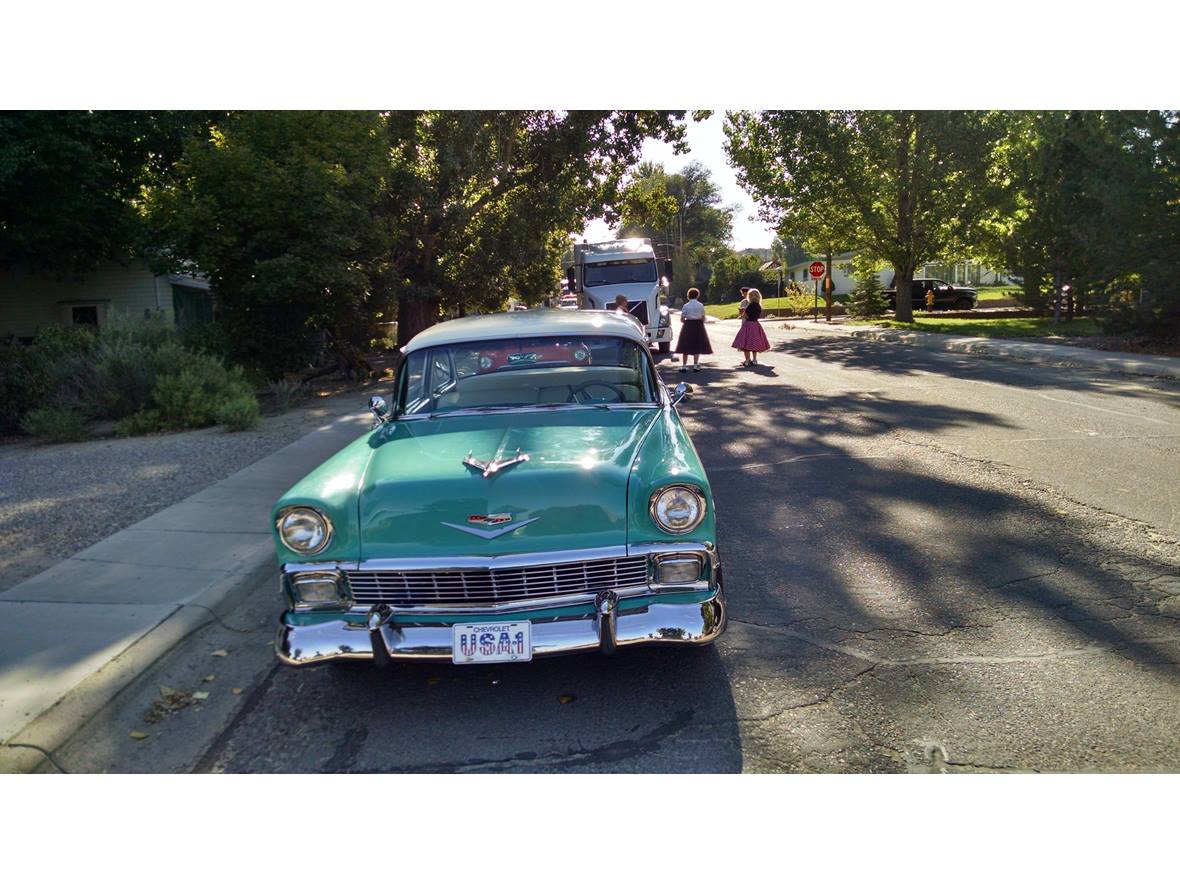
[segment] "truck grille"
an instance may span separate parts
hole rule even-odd
[[[477,606],[584,594],[643,586],[647,583],[647,557],[638,556],[521,567],[459,569],[430,571],[352,571],[346,573],[355,604],[365,606],[384,603],[393,607],[444,606]]]
[[[633,315],[646,327],[649,323],[647,305],[646,301],[632,301],[628,303],[628,310]]]

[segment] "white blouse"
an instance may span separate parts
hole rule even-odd
[[[681,320],[696,320],[703,319],[706,313],[704,304],[697,300],[689,300],[683,306],[681,310]]]

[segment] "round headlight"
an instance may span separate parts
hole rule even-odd
[[[295,553],[303,555],[318,553],[326,547],[331,539],[332,531],[331,523],[320,512],[308,507],[294,507],[282,513],[277,522],[278,533],[284,545]]]
[[[650,512],[654,521],[662,530],[674,534],[682,534],[694,530],[704,518],[706,510],[706,502],[699,490],[688,486],[674,485],[659,490],[651,496]]]

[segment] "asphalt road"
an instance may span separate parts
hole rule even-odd
[[[241,591],[211,624],[172,652],[56,753],[56,764],[69,771],[356,771],[360,772],[611,771],[673,772],[802,771],[1149,771],[1180,768],[1180,385],[1015,364],[770,327],[773,347],[758,370],[743,370],[727,345],[734,323],[709,325],[717,353],[689,380],[698,390],[680,409],[714,484],[731,615],[730,628],[715,647],[688,652],[637,649],[611,658],[577,657],[498,667],[403,666],[387,676],[368,668],[284,669],[275,665],[269,643],[280,602],[272,579]],[[682,379],[665,361],[666,381]]]

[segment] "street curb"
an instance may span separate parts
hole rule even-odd
[[[184,639],[217,617],[216,608],[236,591],[252,586],[277,568],[272,540],[268,536],[238,567],[192,599],[182,604],[120,654],[85,679],[18,733],[0,745],[0,773],[50,773],[57,765],[47,757],[61,748],[91,719]]]
[[[1161,357],[1154,358],[1131,354],[1103,355],[1112,352],[1092,351],[1060,345],[998,340],[976,337],[948,336],[931,333],[909,332],[890,329],[839,329],[828,327],[826,334],[839,334],[858,339],[901,344],[927,350],[958,353],[987,358],[1066,368],[1076,368],[1120,374],[1180,380],[1180,359]],[[1046,352],[1042,348],[1051,348],[1065,350],[1079,350],[1078,354]],[[790,328],[806,331],[811,325],[801,324]],[[1162,363],[1153,360],[1169,360],[1172,365]]]

